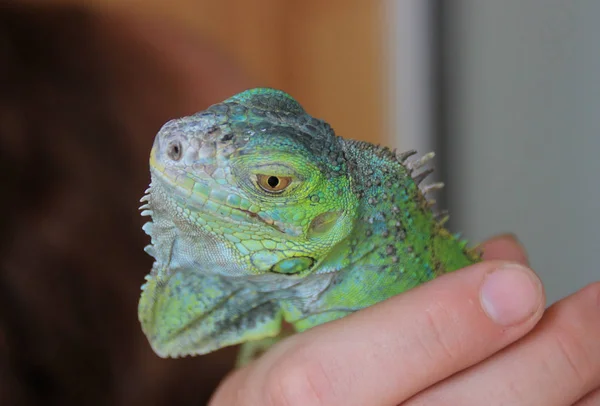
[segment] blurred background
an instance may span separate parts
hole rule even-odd
[[[594,254],[599,245],[600,108],[600,24],[600,2],[544,0],[396,0],[285,0],[180,0],[167,2],[156,0],[33,0],[0,3],[0,176],[2,183],[0,230],[0,404],[204,405],[220,379],[231,369],[235,348],[196,358],[164,361],[153,354],[142,333],[136,315],[140,287],[152,261],[142,250],[147,241],[137,207],[149,179],[147,160],[153,137],[165,120],[201,110],[244,89],[259,86],[279,87],[296,97],[312,115],[328,120],[340,135],[422,152],[436,150],[437,177],[448,185],[437,200],[452,213],[450,227],[475,242],[507,230],[516,233],[530,252],[532,264],[545,281],[550,303],[600,277]]]

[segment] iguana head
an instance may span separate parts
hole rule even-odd
[[[164,125],[156,137],[150,160],[153,187],[164,192],[164,199],[170,201],[163,211],[155,209],[156,215],[169,217],[182,233],[195,233],[199,244],[212,247],[203,258],[196,258],[223,275],[245,275],[266,273],[301,274],[308,272],[328,253],[335,244],[348,235],[352,227],[357,201],[352,192],[341,141],[325,123],[307,115],[299,104],[284,92],[268,89],[256,89],[242,93],[193,116],[173,120]]]
[[[327,286],[330,275],[317,273],[318,266],[353,229],[359,198],[354,194],[344,151],[344,141],[335,135],[327,124],[308,115],[296,101],[283,92],[269,89],[255,89],[244,92],[194,115],[170,121],[157,134],[150,156],[151,186],[142,200],[148,202],[142,207],[153,219],[143,227],[153,240],[147,251],[156,258],[152,272],[147,278],[139,305],[139,315],[143,329],[154,349],[161,357],[205,353],[221,347],[277,334],[280,328],[282,313],[279,300],[314,296]]]

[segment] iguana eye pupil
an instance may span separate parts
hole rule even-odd
[[[169,157],[173,160],[177,161],[181,159],[182,151],[182,147],[180,143],[179,142],[175,142],[171,144],[170,144],[167,152]]]
[[[292,178],[286,176],[266,175],[258,174],[257,177],[257,183],[260,188],[267,192],[272,193],[280,193],[284,191],[292,182]]]
[[[279,180],[278,178],[274,176],[270,176],[267,181],[268,184],[273,188],[274,188],[279,184]]]

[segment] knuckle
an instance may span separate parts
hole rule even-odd
[[[268,406],[320,406],[325,404],[325,397],[330,390],[329,380],[322,364],[315,358],[295,353],[282,359],[279,363],[275,364],[266,375],[264,391],[264,397]]]
[[[583,385],[588,381],[590,367],[586,353],[586,351],[581,342],[570,332],[563,329],[558,332],[555,337],[556,346],[561,357],[563,366],[567,368],[571,372],[569,376],[576,380],[578,385]]]
[[[574,300],[568,300],[563,303],[563,312],[557,323],[556,331],[554,336],[558,352],[563,360],[564,365],[571,371],[571,375],[579,384],[584,385],[588,384],[600,375],[600,349],[597,338],[600,334],[600,283],[595,283],[585,288],[574,296]]]
[[[420,337],[420,344],[431,359],[438,361],[442,358],[450,361],[456,358],[460,355],[462,345],[457,336],[453,333],[453,329],[448,327],[448,322],[454,318],[445,306],[438,303],[429,307],[424,313],[425,316],[423,320],[424,326],[423,333]]]

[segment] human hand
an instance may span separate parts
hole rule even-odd
[[[446,405],[565,405],[592,405],[600,402],[600,284],[595,284],[552,306],[544,316],[544,293],[539,279],[527,267],[527,257],[518,243],[511,236],[500,236],[483,244],[485,261],[446,275],[403,294],[339,320],[319,326],[283,341],[251,365],[236,371],[223,382],[211,401],[211,406],[232,405],[361,405]],[[575,403],[588,393],[585,403]]]
[[[556,303],[546,310],[541,320],[529,334],[486,360],[431,387],[406,402],[402,406],[439,405],[493,405],[600,406],[600,283],[597,282]],[[510,259],[527,265],[526,253],[517,247],[516,241],[509,236],[492,239],[487,245],[485,259]]]

